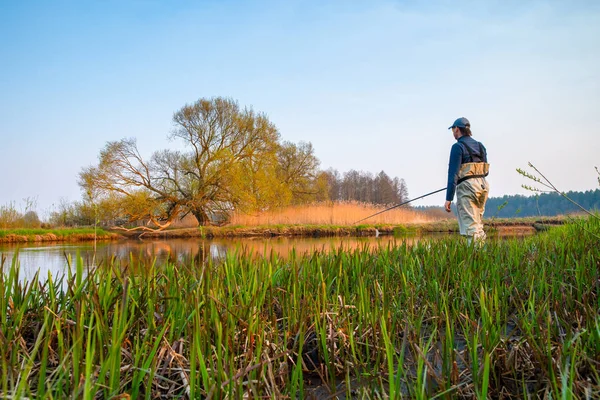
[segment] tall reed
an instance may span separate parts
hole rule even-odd
[[[368,216],[384,210],[388,206],[379,206],[369,203],[351,201],[345,202],[327,202],[305,205],[293,206],[254,214],[234,213],[229,224],[247,226],[274,225],[280,224],[287,225],[293,224],[332,225],[350,225]],[[432,222],[441,219],[427,213],[407,207],[403,208],[397,208],[368,219],[369,224],[396,224]]]

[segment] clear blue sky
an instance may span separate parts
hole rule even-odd
[[[154,1],[0,1],[0,127],[2,171],[0,205],[35,197],[39,213],[47,213],[61,198],[80,200],[77,176],[81,168],[96,162],[98,154],[106,141],[135,136],[143,153],[178,145],[167,140],[174,111],[202,97],[227,96],[268,115],[286,140],[312,142],[323,169],[381,171],[404,178],[413,197],[445,186],[449,150],[454,140],[447,128],[458,116],[470,118],[475,138],[487,145],[491,167],[491,195],[528,194],[519,186],[527,182],[514,171],[531,161],[563,190],[587,190],[599,187],[594,166],[600,167],[600,2],[596,1]],[[417,204],[444,204],[442,192]]]

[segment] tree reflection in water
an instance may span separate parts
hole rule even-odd
[[[92,243],[80,243],[72,244],[60,243],[48,244],[0,245],[0,256],[6,259],[4,267],[10,266],[10,261],[17,252],[21,271],[21,279],[26,281],[32,278],[35,273],[39,270],[41,279],[45,279],[50,272],[55,277],[67,273],[68,259],[75,260],[78,254],[82,257],[85,267],[108,265],[113,260],[124,266],[131,262],[161,265],[167,262],[199,266],[209,262],[218,264],[229,254],[243,254],[253,257],[268,257],[273,253],[285,259],[293,249],[296,255],[311,254],[316,251],[328,252],[340,249],[349,250],[391,245],[405,243],[409,245],[421,240],[431,240],[442,236],[429,236],[397,238],[391,236],[363,237],[291,238],[287,237],[218,239],[213,240],[193,239],[151,240],[131,240],[103,243],[98,243],[95,254]]]

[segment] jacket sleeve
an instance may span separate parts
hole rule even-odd
[[[455,143],[451,148],[448,171],[448,176],[446,196],[446,201],[453,201],[457,183],[459,170],[462,163],[462,148],[459,143]]]
[[[487,163],[488,162],[487,157],[487,150],[483,144],[481,144],[483,152],[484,159],[482,160]]]

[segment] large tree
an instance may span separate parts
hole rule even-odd
[[[82,169],[79,182],[90,201],[112,196],[121,214],[129,221],[149,221],[149,229],[164,229],[177,218],[192,212],[201,225],[208,224],[212,213],[228,214],[233,210],[254,211],[282,205],[301,195],[306,199],[317,194],[315,185],[318,163],[311,145],[280,142],[279,132],[264,114],[255,112],[250,108],[240,108],[236,101],[221,97],[209,99],[202,99],[177,111],[173,117],[174,128],[171,137],[185,143],[186,151],[163,150],[155,152],[147,161],[141,156],[134,138],[107,143],[100,154],[98,165]]]

